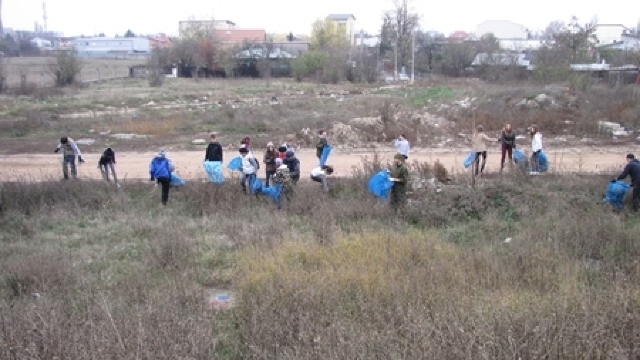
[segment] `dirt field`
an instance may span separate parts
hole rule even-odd
[[[44,75],[44,82],[45,86],[53,86],[53,79],[48,68],[49,64],[56,59],[53,57],[41,56],[43,57],[12,57],[4,59],[4,64],[6,71],[6,79],[8,87],[14,87],[19,86],[21,73],[26,74],[28,83],[32,83],[41,86],[41,75]],[[89,81],[96,80],[100,78],[123,77],[128,76],[129,72],[129,66],[144,63],[145,59],[83,59],[83,67],[80,78],[81,81]]]
[[[624,157],[626,153],[640,150],[637,146],[631,148],[614,147],[608,148],[568,148],[547,150],[550,166],[550,173],[603,172],[617,174],[624,165]],[[0,178],[4,181],[37,181],[61,178],[60,154],[25,154],[0,157]],[[121,179],[148,179],[147,169],[150,159],[154,156],[154,152],[118,152],[117,157],[117,172]],[[204,155],[203,151],[169,151],[168,155],[176,166],[176,173],[187,180],[204,180],[205,176],[201,164]],[[438,149],[416,149],[408,161],[433,162],[438,159],[453,173],[459,173],[463,171],[462,163],[467,153],[463,151],[454,151]],[[346,177],[352,176],[353,167],[361,165],[364,156],[372,157],[373,153],[367,150],[347,152],[336,149],[327,162],[336,168],[335,176]],[[84,155],[86,163],[79,167],[79,177],[97,179],[101,176],[96,164],[100,154],[88,153]],[[303,149],[297,154],[301,162],[302,178],[306,178],[311,169],[316,166],[317,161],[313,150]],[[486,169],[487,172],[497,172],[499,168],[499,151],[495,148],[489,152]],[[390,160],[394,153],[393,149],[389,148],[380,152],[384,159]],[[225,151],[225,164],[238,154],[230,151]],[[262,152],[256,154],[261,160]],[[264,169],[259,172],[263,175]]]

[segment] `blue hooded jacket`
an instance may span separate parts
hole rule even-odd
[[[163,154],[159,153],[156,157],[151,160],[149,171],[151,180],[155,180],[164,178],[167,179],[171,179],[171,169],[170,162]]]

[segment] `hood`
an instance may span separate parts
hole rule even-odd
[[[288,150],[285,155],[286,159],[290,160],[294,159],[295,155],[294,151]]]
[[[161,149],[157,154],[155,157],[156,158],[166,158],[166,151],[163,149]]]

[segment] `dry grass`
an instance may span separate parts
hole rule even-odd
[[[170,135],[179,132],[185,128],[189,122],[185,117],[179,114],[155,119],[138,119],[134,118],[124,122],[118,122],[115,126],[111,127],[111,131],[118,133],[128,133],[132,134],[156,136]]]
[[[220,187],[198,183],[172,192],[168,207],[162,209],[158,192],[150,193],[150,184],[125,182],[120,191],[99,182],[2,183],[0,192],[0,357],[5,358],[251,358],[381,358],[558,358],[638,358],[638,332],[633,330],[640,319],[640,278],[636,268],[640,252],[640,227],[633,216],[615,214],[600,204],[608,178],[587,176],[521,178],[508,176],[481,184],[474,192],[455,179],[440,192],[414,191],[405,213],[396,216],[387,205],[365,193],[365,176],[355,179],[334,179],[326,197],[315,184],[299,184],[294,200],[278,212],[268,200],[241,195],[239,185],[231,181]],[[209,288],[237,290],[237,306],[228,312],[208,310],[203,292]],[[373,161],[356,173],[367,174],[384,166]],[[417,163],[413,176],[434,167]]]

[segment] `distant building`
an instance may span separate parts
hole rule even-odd
[[[621,24],[596,24],[595,34],[597,38],[599,46],[613,44],[617,42],[621,41],[622,34],[627,33],[632,33],[632,29],[625,26]]]
[[[470,39],[470,34],[464,31],[456,31],[452,33],[447,38],[448,41],[453,42],[462,42],[466,41]]]
[[[374,48],[380,45],[381,41],[380,36],[366,35],[366,33],[363,37],[360,33],[355,37],[353,45],[357,47],[364,46],[362,47]]]
[[[636,35],[632,33],[628,32],[620,35],[620,40],[613,43],[598,46],[598,49],[605,50],[612,50],[627,51],[640,52],[640,35]]]
[[[226,29],[228,30],[236,28],[236,24],[228,20],[187,20],[179,22],[179,36],[182,37],[194,32],[201,32],[199,31],[208,32],[214,30],[222,29]]]
[[[141,37],[121,38],[93,37],[91,38],[78,38],[73,41],[73,47],[77,52],[80,57],[114,57],[139,54],[140,55],[148,55],[150,52],[150,43],[149,39]]]
[[[166,34],[162,33],[157,34],[149,36],[148,35],[149,45],[151,49],[158,48],[165,48],[171,46],[172,42],[171,38],[169,38]]]
[[[356,17],[352,14],[331,14],[327,16],[326,20],[336,23],[337,27],[345,33],[348,40],[350,44],[353,44],[356,36],[355,27],[355,23]]]
[[[266,31],[263,29],[214,29],[214,40],[220,43],[224,46],[238,46],[244,43],[264,43],[266,40]]]
[[[278,48],[293,55],[295,57],[300,56],[309,51],[310,43],[306,41],[285,41],[283,42],[273,42],[273,47],[274,49]]]
[[[34,38],[29,41],[31,45],[41,50],[52,50],[53,48],[52,42],[48,40],[37,37]]]
[[[477,26],[475,35],[479,38],[487,34],[492,34],[499,40],[524,40],[528,38],[528,31],[523,25],[507,20],[489,20],[481,23]]]

